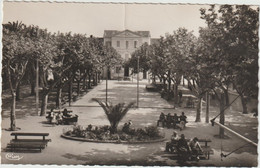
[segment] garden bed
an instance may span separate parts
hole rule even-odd
[[[163,134],[157,129],[157,127],[152,126],[148,127],[135,129],[129,129],[126,134],[126,130],[122,131],[121,130],[116,133],[112,134],[110,134],[109,130],[109,126],[100,126],[102,127],[93,126],[85,128],[82,126],[73,126],[75,127],[66,128],[61,136],[61,137],[72,140],[89,142],[104,143],[113,143],[130,144],[151,143],[161,142],[165,140],[165,138]]]

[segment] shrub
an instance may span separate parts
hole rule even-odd
[[[151,138],[160,137],[160,133],[157,127],[153,126],[150,126],[145,128],[146,135],[147,135]]]
[[[70,130],[66,132],[65,135],[70,136],[72,135],[72,131]]]
[[[72,134],[74,134],[78,137],[85,137],[86,135],[86,131],[84,127],[79,125],[75,126],[73,128]]]
[[[120,139],[126,141],[130,139],[132,137],[128,135],[129,134],[123,133],[121,134],[120,135]]]

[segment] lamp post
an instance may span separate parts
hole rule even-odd
[[[35,86],[36,94],[36,114],[38,115],[39,101],[39,62],[37,57],[36,62],[36,88]]]
[[[107,99],[108,95],[107,91],[108,93],[107,89],[108,91],[108,76],[109,70],[108,72],[109,68],[110,67],[107,67],[107,71],[106,80],[106,105],[107,103]]]
[[[137,108],[139,108],[139,55],[137,55]]]

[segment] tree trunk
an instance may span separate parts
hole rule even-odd
[[[196,88],[195,81],[196,80],[192,79],[192,84],[194,88]]]
[[[170,71],[168,71],[168,93],[167,91],[168,95],[168,100],[172,99],[171,98],[171,84]]]
[[[225,124],[225,115],[224,111],[225,105],[225,95],[223,94],[221,94],[220,98],[219,102],[220,100],[220,118],[219,122],[223,125]],[[224,138],[224,128],[220,127],[219,128],[219,138]]]
[[[93,76],[93,85],[96,86],[97,86],[97,82],[96,73],[94,73]]]
[[[20,84],[18,84],[16,91],[16,101],[19,101],[21,97],[20,96]]]
[[[166,78],[163,78],[163,88],[166,92],[167,89],[166,80]]]
[[[228,89],[225,89],[224,92],[225,98],[224,96],[225,101],[225,105],[229,105],[229,98]]]
[[[174,86],[174,101],[177,106],[178,103],[178,83],[175,83]]]
[[[98,83],[100,83],[100,71],[98,74]]]
[[[147,74],[145,70],[143,70],[143,79],[147,79]]]
[[[183,86],[185,86],[185,80],[183,76]]]
[[[80,80],[78,80],[77,83],[77,96],[81,95],[80,94]]]
[[[206,94],[206,123],[209,123],[209,112],[210,98],[208,91]]]
[[[171,88],[171,84],[170,71],[168,71],[168,93],[170,93]]]
[[[152,81],[153,79],[152,83],[155,83],[156,82],[155,78],[155,74],[153,74],[153,78]]]
[[[198,97],[198,102],[196,108],[196,112],[197,110],[196,114],[196,118],[195,122],[201,122],[201,113],[202,103],[201,105],[202,101],[202,98],[200,97]]]
[[[32,81],[30,82],[31,86],[31,91],[30,95],[32,96],[36,94],[35,91],[35,81]]]
[[[69,83],[68,92],[69,106],[71,106],[72,94],[72,88],[73,80],[70,80]]]
[[[48,101],[48,92],[43,90],[42,96],[41,111],[40,116],[44,116],[46,112]]]
[[[83,80],[83,88],[86,92],[87,91],[86,82],[86,77],[84,77]]]
[[[62,96],[62,86],[59,84],[57,87],[56,101],[56,108],[60,109],[61,107],[62,102],[61,104]]]
[[[10,127],[11,131],[15,131],[16,129],[16,116],[15,112],[16,106],[16,93],[14,92],[12,92],[12,104],[10,116],[10,120],[11,122]]]
[[[118,123],[115,123],[111,124],[111,126],[110,133],[113,134],[117,133],[117,129]]]
[[[95,74],[96,78],[95,76],[96,80],[96,86],[98,83],[98,73],[96,72]]]
[[[240,95],[241,99],[241,101],[243,109],[243,114],[248,114],[247,107],[247,102],[246,98],[242,95]]]
[[[91,89],[91,76],[92,75],[88,74],[89,81],[88,82],[88,88]]]

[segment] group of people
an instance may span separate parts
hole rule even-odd
[[[63,123],[63,118],[68,118],[72,117],[72,113],[71,115],[66,108],[61,112],[60,111],[58,112],[54,112],[54,109],[50,109],[52,110],[48,113],[47,112],[46,118],[50,121],[48,122],[56,124],[58,125]]]
[[[184,128],[187,122],[187,115],[186,117],[183,111],[182,114],[179,116],[178,117],[176,113],[174,113],[173,117],[169,112],[167,116],[166,117],[164,113],[162,113],[160,114],[159,119],[157,122],[157,126],[159,126],[160,121],[161,122],[163,127],[164,127],[166,123],[167,128],[169,128],[173,127],[174,129],[179,128],[181,131]]]
[[[197,137],[195,137],[189,141],[185,138],[184,133],[183,135],[182,133],[180,138],[175,130],[171,138],[171,141],[166,143],[166,149],[165,149],[167,152],[178,153],[184,160],[191,159],[191,157],[195,155],[196,159],[199,160],[199,154],[204,151],[203,150],[200,145]]]

